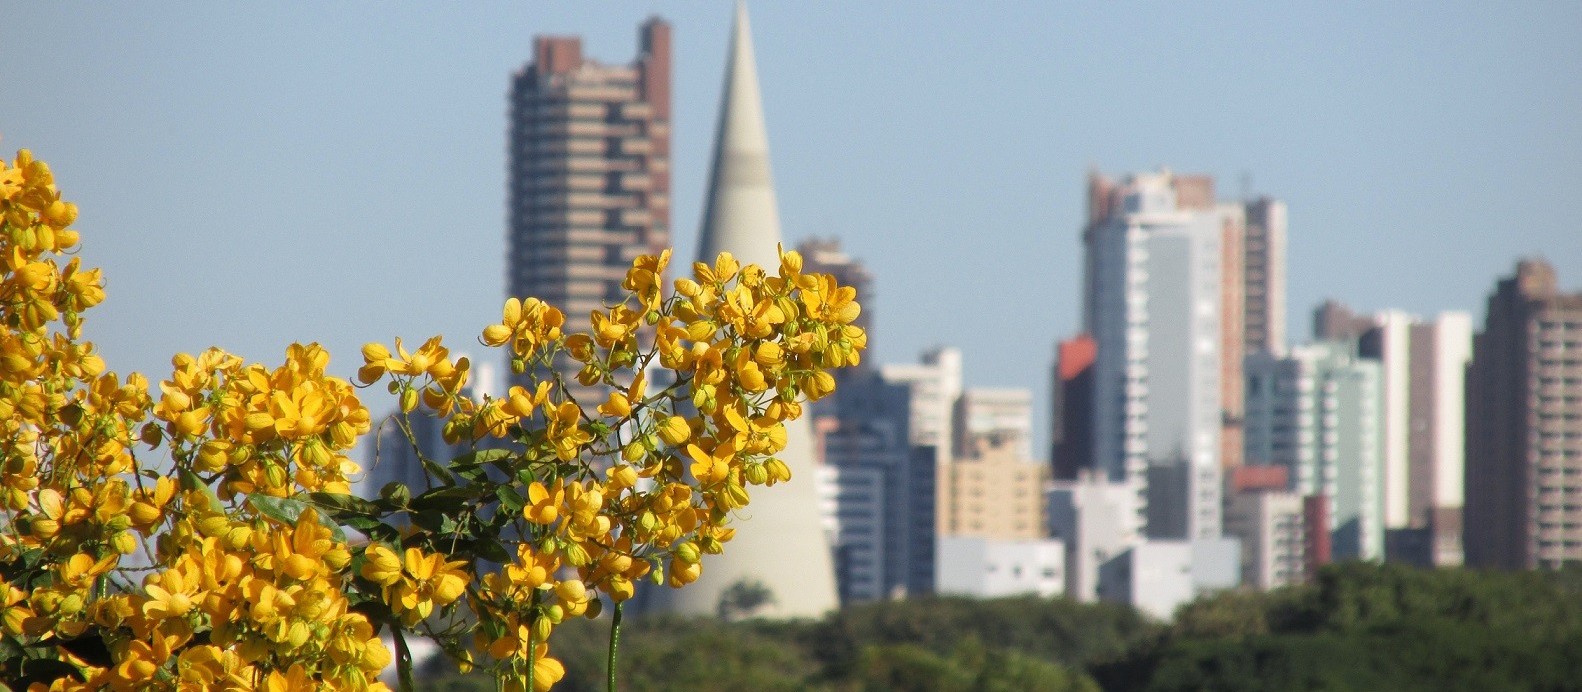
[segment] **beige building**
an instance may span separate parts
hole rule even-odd
[[[1017,453],[1013,445],[981,446],[972,458],[954,460],[941,468],[942,498],[939,515],[942,536],[971,536],[997,540],[1031,540],[1046,537],[1047,519],[1043,489],[1048,479],[1049,469],[1046,464],[1034,462]]]
[[[954,456],[957,460],[973,457],[982,449],[1006,446],[1022,459],[1031,458],[1032,419],[1031,410],[1032,392],[1022,388],[970,388],[961,392],[954,405]]]

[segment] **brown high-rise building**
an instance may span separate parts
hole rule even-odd
[[[1248,353],[1261,352],[1279,354],[1284,351],[1286,338],[1285,251],[1286,242],[1287,210],[1284,202],[1266,196],[1244,202],[1244,236],[1242,242],[1241,268],[1242,276],[1244,347]]]
[[[586,321],[588,313],[622,297],[621,284],[633,258],[660,252],[670,245],[670,213],[671,27],[656,17],[645,22],[639,31],[639,56],[629,65],[606,65],[584,58],[579,37],[537,37],[532,61],[514,76],[510,96],[507,295],[540,298],[563,310],[572,325]]]
[[[1472,361],[1467,369],[1464,540],[1466,563],[1474,566],[1519,569],[1551,567],[1582,560],[1582,292],[1560,294],[1553,266],[1538,259],[1519,262],[1514,276],[1501,279],[1489,299],[1484,329],[1475,336]]]
[[[1330,298],[1314,310],[1312,334],[1314,341],[1356,341],[1362,338],[1369,332],[1377,328],[1377,324],[1373,316],[1357,314],[1344,304]]]
[[[1223,469],[1234,469],[1243,463],[1245,429],[1245,397],[1244,362],[1247,351],[1246,330],[1247,285],[1246,280],[1246,210],[1241,204],[1221,204],[1221,226],[1220,345],[1220,400],[1221,404],[1220,461]]]

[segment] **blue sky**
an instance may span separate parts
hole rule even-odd
[[[1290,205],[1289,306],[1292,338],[1305,338],[1312,306],[1330,296],[1362,309],[1470,310],[1480,322],[1485,295],[1520,256],[1542,255],[1557,265],[1563,287],[1582,288],[1582,3],[845,3],[755,2],[751,9],[783,223],[788,239],[836,235],[877,274],[875,353],[879,361],[907,361],[935,342],[963,347],[969,386],[1031,386],[1042,406],[1053,342],[1077,329],[1083,178],[1090,166],[1114,174],[1162,166],[1217,175],[1223,198],[1248,190],[1283,198]],[[610,63],[632,59],[640,20],[659,13],[676,26],[674,228],[683,257],[694,245],[731,11],[728,2],[485,3],[460,5],[27,3],[0,1],[0,150],[26,147],[52,163],[65,193],[81,205],[85,261],[105,267],[110,299],[86,323],[113,368],[162,375],[172,353],[219,345],[256,360],[278,362],[288,342],[318,340],[332,350],[336,371],[352,374],[361,342],[436,334],[477,353],[476,336],[503,301],[506,93],[509,75],[527,60],[535,33],[582,34],[586,54]]]

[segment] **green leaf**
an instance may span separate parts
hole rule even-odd
[[[447,486],[456,486],[456,476],[444,467],[426,457],[420,455],[419,458],[425,470],[437,478]]]
[[[307,502],[293,498],[281,498],[258,494],[250,494],[247,500],[255,509],[266,516],[290,525],[295,525],[303,511],[310,506]],[[331,530],[334,538],[343,544],[346,540],[345,532],[325,512],[316,512],[319,522]]]
[[[534,473],[527,467],[523,467],[516,472],[516,479],[525,486],[529,486],[537,480]]]
[[[34,683],[41,683],[48,686],[51,681],[66,677],[72,677],[79,681],[84,680],[81,672],[75,667],[61,660],[49,659],[29,659],[22,662],[22,680],[14,681],[28,686]]]
[[[59,641],[59,647],[75,655],[88,665],[100,667],[108,667],[114,665],[114,659],[102,636],[86,635],[74,639]]]
[[[222,504],[212,487],[193,471],[183,468],[178,471],[179,486],[185,491],[199,491],[205,494],[211,508],[220,508]]]
[[[518,491],[508,486],[499,486],[496,490],[496,495],[499,499],[503,508],[512,513],[518,513],[523,510],[526,501]]]
[[[453,459],[450,465],[453,468],[459,467],[478,466],[485,464],[495,463],[510,457],[512,453],[505,449],[481,449],[460,455]]]
[[[363,533],[373,540],[389,542],[397,542],[401,536],[399,530],[371,517],[350,517],[345,521],[346,525]]]
[[[472,543],[475,554],[487,560],[500,564],[507,564],[514,561],[513,557],[505,548],[501,542],[496,539],[485,537],[477,540]]]
[[[510,463],[514,456],[510,450],[502,449],[480,449],[457,456],[449,465],[450,470],[458,476],[473,482],[480,482],[488,477],[486,466],[492,466],[503,471],[508,470]]]
[[[400,692],[412,692],[415,688],[413,677],[413,659],[400,627],[393,627],[392,632],[397,651],[398,685]]]
[[[475,483],[480,482],[486,479],[487,473],[486,469],[480,466],[470,466],[459,468],[452,466],[451,470],[456,476],[471,483]]]
[[[409,505],[412,509],[419,511],[437,509],[453,513],[461,511],[467,500],[477,498],[478,490],[474,488],[464,487],[445,487],[428,491],[412,499]]]
[[[449,534],[457,531],[457,524],[451,516],[437,510],[427,510],[412,514],[412,520],[415,525],[438,534]]]
[[[313,492],[308,495],[312,502],[321,508],[331,509],[336,511],[372,517],[379,515],[379,509],[375,504],[369,501],[355,496],[324,492]]]

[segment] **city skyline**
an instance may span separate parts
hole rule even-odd
[[[1228,4],[1196,13],[1168,7],[1084,9],[1015,5],[982,9],[825,10],[754,4],[760,65],[787,242],[833,235],[876,276],[877,362],[905,363],[934,342],[962,347],[969,386],[1041,383],[1055,343],[1078,327],[1083,179],[1091,166],[1110,173],[1169,167],[1215,174],[1225,199],[1241,197],[1241,174],[1252,172],[1251,191],[1290,203],[1288,325],[1329,296],[1366,311],[1395,307],[1423,315],[1458,308],[1481,318],[1483,290],[1519,257],[1545,256],[1568,289],[1582,276],[1582,244],[1561,200],[1582,181],[1582,49],[1564,40],[1567,8],[1351,9],[1349,16],[1294,8],[1277,15]],[[637,23],[656,13],[677,27],[674,242],[682,258],[694,251],[729,8],[619,4],[595,17],[568,8],[482,9],[461,18],[408,9],[372,18],[353,10],[111,9],[78,19],[55,7],[14,5],[0,34],[0,53],[23,97],[0,105],[0,149],[30,148],[53,163],[67,196],[81,202],[87,260],[105,267],[113,307],[87,324],[113,368],[163,376],[170,354],[217,344],[255,360],[274,361],[291,340],[320,340],[335,354],[332,369],[349,375],[361,342],[444,333],[452,347],[482,353],[472,340],[498,312],[504,272],[506,77],[530,57],[535,34],[582,35],[589,55],[624,61]],[[233,257],[249,256],[261,269],[237,277],[224,268]],[[991,293],[977,289],[986,271],[999,283]],[[22,53],[28,45],[57,45],[65,50]]]

